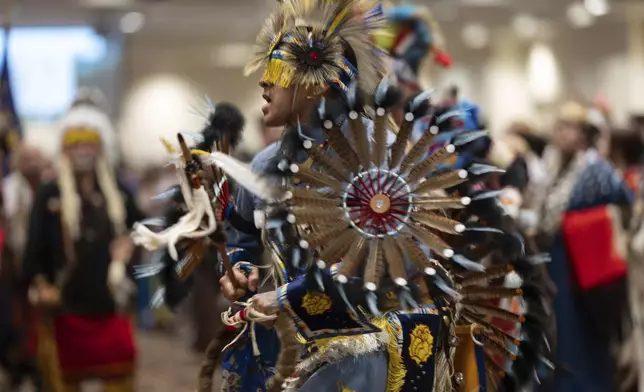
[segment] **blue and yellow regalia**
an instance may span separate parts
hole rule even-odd
[[[239,184],[234,198],[186,210],[204,221],[192,231],[179,223],[156,235],[139,224],[134,236],[149,249],[169,248],[179,262],[170,269],[182,273],[181,251],[196,243],[219,249],[223,268],[244,268],[259,263],[262,250],[268,258],[280,310],[277,316],[257,314],[251,300],[224,315],[225,320],[240,331],[224,353],[225,391],[388,391],[517,390],[532,379],[546,345],[538,320],[540,292],[530,285],[508,288],[497,283],[510,272],[527,277],[536,258],[526,253],[520,237],[503,227],[483,226],[477,216],[494,198],[494,194],[474,198],[445,191],[494,171],[482,165],[455,168],[448,164],[471,139],[445,143],[427,155],[445,118],[439,115],[432,94],[424,91],[401,103],[397,85],[382,66],[383,51],[375,45],[375,34],[385,25],[383,10],[375,0],[283,0],[261,30],[248,71],[263,70],[262,81],[281,87],[302,86],[334,90],[319,102],[311,120],[287,124],[283,139],[260,152],[249,167],[241,165],[213,145],[202,148],[198,159],[178,161],[178,173],[183,184],[191,183],[220,190],[201,173],[213,168]],[[536,305],[527,312],[516,313],[496,307],[496,299],[518,297]],[[493,317],[523,326],[521,335],[510,335],[491,323]],[[394,133],[388,128],[391,109],[402,104],[405,116]],[[427,120],[427,131],[414,141],[412,134],[419,118]],[[486,265],[478,261],[491,258],[503,251],[506,262]],[[205,191],[184,186],[188,198]],[[220,229],[225,221],[232,227],[224,236]],[[168,238],[180,238],[180,245]]]

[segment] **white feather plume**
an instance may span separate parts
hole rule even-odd
[[[213,152],[206,160],[222,169],[229,177],[235,180],[237,184],[243,187],[256,196],[265,201],[271,202],[283,200],[285,196],[284,191],[272,185],[264,178],[253,171],[250,166],[226,154],[219,152]]]

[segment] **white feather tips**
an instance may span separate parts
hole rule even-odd
[[[222,169],[229,177],[235,180],[237,184],[243,187],[256,196],[263,200],[271,202],[283,200],[285,196],[283,191],[270,185],[267,180],[251,170],[250,166],[226,154],[219,152],[213,152],[206,160]]]

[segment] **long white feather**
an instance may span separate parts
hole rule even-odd
[[[243,187],[256,196],[263,200],[270,202],[279,201],[285,199],[285,194],[283,190],[272,185],[263,177],[252,171],[251,167],[226,154],[219,152],[213,152],[206,160],[222,169],[229,177],[235,180],[237,184]]]

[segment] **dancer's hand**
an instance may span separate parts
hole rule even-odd
[[[279,313],[279,305],[276,291],[271,291],[256,295],[251,298],[253,308],[258,311],[268,316],[273,315]]]
[[[32,305],[49,308],[58,306],[60,303],[60,290],[56,287],[44,281],[44,279],[36,279],[36,280],[29,290],[29,300]]]
[[[122,236],[124,237],[119,237],[113,240],[110,246],[111,260],[126,263],[128,263],[131,257],[134,250],[134,244],[130,237],[126,236]]]
[[[224,297],[232,302],[236,301],[246,295],[247,291],[256,292],[259,280],[259,273],[257,268],[255,267],[250,268],[250,272],[247,276],[237,265],[233,269],[234,275],[240,287],[235,287],[232,282],[227,272],[220,280],[221,289]]]

